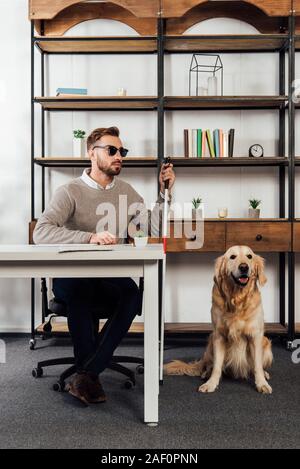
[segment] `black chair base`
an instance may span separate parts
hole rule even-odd
[[[65,380],[76,372],[76,368],[74,364],[74,357],[65,357],[63,358],[50,359],[44,361],[38,362],[37,367],[32,370],[32,376],[36,378],[43,376],[43,368],[45,367],[59,365],[65,365],[70,364],[72,366],[65,370],[60,376],[57,382],[53,386],[53,390],[61,392],[65,390]],[[124,375],[128,378],[124,384],[127,389],[133,388],[136,383],[135,377],[135,373],[131,370],[124,366],[120,365],[120,363],[137,363],[138,365],[136,368],[137,373],[143,374],[144,370],[144,361],[142,358],[125,356],[113,356],[110,363],[107,368],[118,372]]]

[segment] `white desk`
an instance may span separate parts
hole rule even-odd
[[[153,244],[141,249],[132,246],[124,245],[113,246],[113,250],[106,251],[78,252],[58,253],[58,246],[0,245],[0,278],[83,277],[144,277],[144,408],[144,421],[149,424],[158,424],[159,363],[158,320],[158,261],[164,258],[163,248],[161,244]]]

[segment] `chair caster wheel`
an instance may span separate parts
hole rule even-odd
[[[126,389],[132,389],[134,387],[134,383],[130,380],[129,379],[125,381],[124,385]]]
[[[144,365],[138,365],[136,368],[136,372],[141,375],[144,374]]]
[[[32,371],[32,375],[34,378],[38,378],[42,376],[43,376],[43,369],[41,368],[34,368]]]
[[[29,344],[30,350],[34,350],[35,349],[36,341],[35,339],[30,339]]]
[[[57,392],[63,392],[65,389],[65,384],[60,382],[57,382],[53,384],[53,390]]]

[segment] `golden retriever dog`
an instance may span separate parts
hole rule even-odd
[[[211,311],[213,330],[209,338],[208,345],[202,359],[189,363],[176,360],[165,365],[164,369],[167,374],[180,375],[200,376],[209,379],[199,387],[198,391],[203,393],[214,392],[219,384],[222,372],[231,374],[236,378],[247,378],[252,375],[254,377],[257,390],[262,393],[271,394],[273,390],[267,381],[270,377],[266,370],[272,363],[273,359],[270,340],[264,336],[264,323],[261,296],[257,283],[262,287],[267,281],[264,272],[264,259],[256,254],[247,246],[233,246],[222,256],[216,260],[214,282],[212,293],[212,306]]]

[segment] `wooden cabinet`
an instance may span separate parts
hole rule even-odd
[[[167,252],[223,252],[225,249],[225,223],[217,221],[208,221],[204,222],[204,242],[202,247],[193,247],[193,243],[197,243],[198,239],[193,235],[189,236],[183,225],[183,221],[175,221],[170,224],[170,236],[167,241]],[[195,221],[192,224],[192,230],[195,230]]]
[[[293,223],[293,251],[298,252],[300,252],[300,221]]]
[[[234,245],[247,245],[255,251],[270,252],[282,252],[291,250],[291,223],[285,222],[244,221],[246,222],[241,221],[237,222],[227,222],[226,239],[226,249]]]
[[[204,245],[200,248],[197,247],[193,248],[192,243],[197,241],[194,236],[190,236],[185,233],[182,221],[175,221],[170,224],[170,236],[167,241],[167,252],[224,252],[233,245],[247,245],[257,252],[284,252],[291,251],[292,247],[292,232],[291,223],[284,221],[250,221],[210,220],[204,222]],[[295,224],[294,232],[294,247],[297,246],[297,250],[300,251],[300,221],[299,224]],[[193,221],[192,228],[195,231],[195,224]],[[190,241],[190,245],[186,244]],[[296,237],[298,242],[295,242]]]

